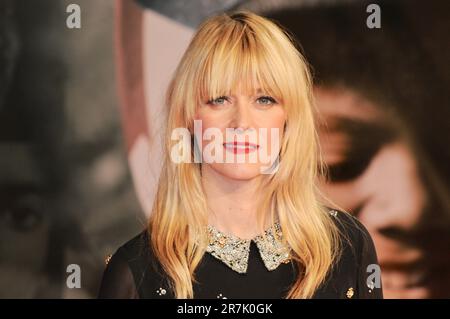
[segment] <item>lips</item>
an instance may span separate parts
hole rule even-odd
[[[228,151],[232,152],[235,154],[245,153],[249,153],[255,151],[259,148],[259,145],[253,143],[247,142],[230,142],[228,143],[223,143],[224,148]]]

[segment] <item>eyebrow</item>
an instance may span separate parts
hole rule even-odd
[[[338,132],[345,133],[352,136],[355,135],[359,135],[362,133],[381,132],[385,132],[391,135],[397,131],[395,127],[390,123],[382,120],[378,121],[371,121],[345,117],[339,116],[334,116],[329,120],[325,120],[319,124],[319,128],[323,129],[329,133],[334,133]],[[372,135],[378,135],[377,133]]]
[[[334,117],[330,126],[323,125],[324,129],[330,134],[337,133],[343,133],[349,136],[349,148],[347,151],[349,157],[357,157],[363,154],[375,154],[382,146],[391,142],[398,138],[400,134],[399,130],[390,123],[383,122],[367,121],[358,119],[341,117]]]

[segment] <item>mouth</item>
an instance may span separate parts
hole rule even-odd
[[[259,145],[253,143],[247,142],[231,142],[229,143],[223,143],[223,145],[226,150],[235,154],[249,153],[255,151],[259,148]]]

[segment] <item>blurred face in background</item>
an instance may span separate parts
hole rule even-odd
[[[48,206],[48,187],[46,187],[46,177],[40,168],[39,158],[36,154],[36,150],[29,138],[28,130],[31,125],[25,121],[27,117],[20,106],[14,94],[10,95],[14,82],[21,41],[16,24],[16,18],[12,1],[3,1],[0,5],[0,41],[2,48],[0,56],[0,298],[31,298],[39,296],[41,289],[47,282],[46,267],[51,219],[47,211]],[[16,94],[22,97],[26,95],[22,91]]]
[[[433,280],[431,276],[433,267],[428,257],[422,241],[426,233],[419,231],[431,199],[429,192],[421,175],[417,159],[398,124],[379,107],[350,89],[315,87],[315,96],[319,112],[319,133],[324,159],[329,167],[329,182],[322,181],[321,188],[329,197],[342,207],[358,217],[368,229],[372,236],[375,244],[381,269],[384,294],[386,298],[424,298],[432,296]],[[446,277],[441,273],[442,278]]]

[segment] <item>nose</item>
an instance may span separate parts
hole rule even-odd
[[[236,101],[234,110],[232,111],[234,112],[231,123],[232,127],[239,131],[245,131],[253,127],[253,120],[252,116],[249,102],[244,99],[240,99]]]
[[[400,143],[396,143],[388,146],[381,150],[378,155],[374,158],[367,172],[361,181],[360,190],[364,190],[368,196],[366,205],[360,213],[360,219],[372,227],[380,230],[394,228],[405,231],[410,230],[417,226],[422,216],[427,199],[427,195],[419,174],[417,165],[413,156],[405,145]]]

